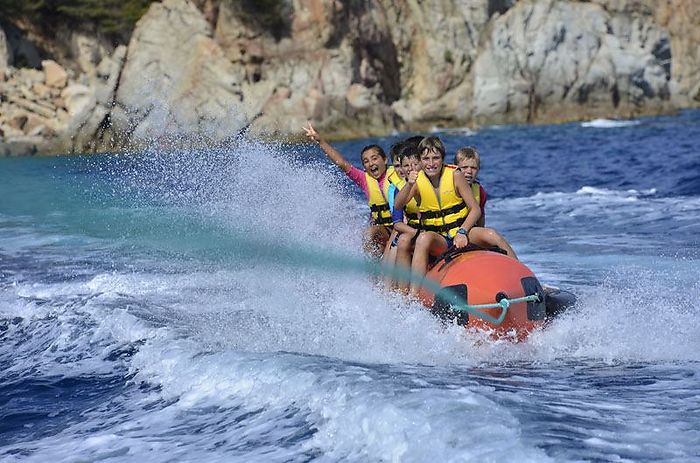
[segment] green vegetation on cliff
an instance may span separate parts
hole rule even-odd
[[[96,25],[99,30],[106,34],[130,33],[135,23],[145,12],[153,0],[0,0],[0,17],[12,19],[25,19],[35,23],[50,24],[65,21],[76,24],[88,22]]]

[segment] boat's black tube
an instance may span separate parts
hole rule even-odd
[[[573,308],[577,299],[573,293],[558,288],[546,287],[544,288],[545,294],[546,316],[547,319],[552,319],[569,309]]]

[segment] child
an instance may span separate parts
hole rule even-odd
[[[494,229],[485,227],[485,207],[487,199],[487,195],[485,190],[481,184],[477,181],[477,176],[480,169],[480,155],[475,147],[464,147],[457,150],[454,160],[457,170],[461,172],[464,176],[471,188],[472,193],[479,204],[482,214],[477,224],[478,227],[482,227],[483,231],[479,231],[480,237],[483,242],[489,246],[496,246],[506,251],[509,255],[517,260],[517,256],[512,248],[505,238]]]
[[[420,166],[417,148],[417,144],[409,143],[404,144],[397,154],[396,159],[398,163],[395,168],[402,180],[401,184],[392,182],[389,195],[389,202],[392,210],[393,230],[391,244],[384,257],[383,263],[388,266],[398,265],[405,269],[410,268],[412,252],[419,229],[420,224],[418,206],[415,200],[411,200],[403,209],[396,209],[394,203],[396,194],[404,187],[408,174],[412,171],[420,171]],[[408,283],[400,280],[397,287],[404,292],[408,291]],[[386,278],[387,287],[392,288],[396,286],[394,279]]]
[[[396,208],[402,207],[415,197],[420,215],[421,231],[417,238],[411,266],[414,275],[421,276],[426,274],[429,258],[441,255],[451,247],[461,248],[467,246],[470,241],[480,246],[490,246],[491,232],[475,225],[481,214],[480,208],[464,176],[453,167],[444,164],[445,150],[444,145],[438,137],[426,137],[419,146],[422,171],[417,173],[413,171],[409,174],[406,187],[401,190],[397,196],[395,203]],[[410,290],[412,295],[417,295],[421,282],[414,277]],[[514,258],[515,254],[506,241],[502,239],[502,247]]]
[[[476,226],[485,227],[485,207],[487,199],[487,194],[482,185],[478,182],[477,178],[480,167],[480,156],[476,148],[470,146],[458,149],[455,155],[454,162],[458,169],[465,177],[472,190],[473,195],[479,204],[481,209],[481,216]]]
[[[472,237],[471,233],[481,213],[479,208],[463,175],[444,163],[445,147],[440,138],[431,136],[423,139],[419,145],[421,168],[419,172],[411,171],[408,177],[407,184],[396,197],[395,209],[402,208],[415,198],[420,215],[421,231],[417,238],[411,268],[414,275],[421,276],[426,273],[430,256],[440,256],[453,245],[458,248],[466,247]],[[413,278],[411,282],[411,294],[416,295],[420,286],[420,280]]]
[[[307,137],[319,144],[326,156],[344,172],[355,183],[362,189],[370,206],[371,220],[363,238],[363,247],[366,253],[377,258],[381,257],[388,245],[393,225],[390,208],[387,200],[389,187],[391,183],[390,178],[399,178],[394,169],[387,167],[386,154],[379,145],[370,145],[362,148],[361,157],[364,171],[354,166],[317,133],[310,123],[304,129]]]

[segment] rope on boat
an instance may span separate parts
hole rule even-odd
[[[539,302],[541,297],[537,294],[533,294],[531,295],[512,299],[504,298],[500,299],[497,303],[485,304],[477,304],[473,305],[467,304],[451,304],[451,310],[459,312],[467,312],[494,324],[498,325],[504,320],[510,305],[522,302]],[[501,308],[501,316],[495,317],[480,311],[484,309],[493,309],[495,308]]]

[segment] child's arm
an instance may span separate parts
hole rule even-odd
[[[460,228],[463,228],[468,234],[472,227],[474,227],[481,215],[480,207],[473,195],[469,186],[464,176],[455,170],[454,181],[455,187],[460,196],[462,197],[469,209],[469,212]],[[457,234],[454,238],[454,245],[459,248],[466,246],[469,242],[467,235]]]
[[[480,194],[480,204],[479,204],[481,211],[481,216],[477,222],[477,226],[481,227],[485,227],[485,209],[487,198],[487,194],[485,189],[480,185],[479,184]]]
[[[341,153],[334,148],[318,134],[309,121],[308,126],[303,127],[306,133],[306,136],[312,140],[318,143],[321,148],[329,159],[346,173],[347,173],[352,169],[352,164],[343,157]]]
[[[413,172],[409,173],[408,180],[405,186],[399,192],[396,196],[394,203],[394,208],[403,210],[410,200],[416,196],[418,191],[418,187],[416,182],[418,174],[419,173],[415,171],[411,171]]]
[[[415,236],[415,235],[418,230],[412,227],[406,223],[404,222],[394,222],[393,226],[394,230],[398,232],[399,233],[407,234],[411,236]]]
[[[399,190],[398,189],[393,191],[394,197],[392,203],[393,206],[392,210],[392,214],[393,228],[396,232],[409,234],[413,237],[415,235],[417,230],[405,223],[404,209],[397,209],[395,206],[395,199],[398,194]]]

